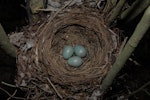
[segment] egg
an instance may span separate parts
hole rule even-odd
[[[81,57],[85,57],[87,53],[87,51],[85,47],[81,45],[76,45],[74,48],[75,55]]]
[[[69,65],[73,67],[78,67],[82,65],[83,61],[80,57],[76,56],[72,56],[74,57],[69,58],[67,62],[68,64]]]
[[[73,47],[69,45],[68,45],[63,48],[62,55],[64,59],[68,59],[73,55],[74,51]]]

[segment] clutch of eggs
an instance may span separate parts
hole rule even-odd
[[[66,45],[63,49],[62,54],[63,58],[67,60],[68,65],[75,67],[78,67],[82,65],[83,64],[83,60],[81,58],[86,56],[87,52],[87,50],[84,46],[80,45],[76,45],[73,49],[73,47],[69,45]],[[75,54],[74,56],[72,55]]]

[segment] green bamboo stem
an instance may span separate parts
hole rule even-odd
[[[5,32],[1,24],[0,25],[0,48],[6,52],[6,54],[7,54],[12,57],[16,57],[16,49],[9,41],[8,37]]]
[[[112,23],[117,17],[120,13],[126,1],[127,0],[120,0],[116,6],[113,10],[111,16],[109,17],[107,23],[108,21],[107,25],[108,23],[108,26],[112,24]]]
[[[106,4],[103,10],[103,13],[108,13],[116,6],[117,0],[107,0]]]
[[[110,70],[103,82],[101,86],[102,91],[104,91],[111,85],[113,80],[116,76],[118,72],[119,72],[126,62],[132,53],[135,49],[142,38],[149,28],[150,26],[150,5],[146,10],[142,18],[136,27],[136,28],[132,35],[125,46],[122,51],[118,57],[116,61],[113,65],[113,66]]]
[[[131,21],[132,20],[145,10],[150,4],[150,0],[136,0],[132,5],[132,6],[123,12],[120,17],[121,20],[125,20],[126,23]]]
[[[116,5],[117,0],[111,0],[112,4],[112,5]]]

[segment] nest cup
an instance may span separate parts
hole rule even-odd
[[[39,62],[41,62],[42,67],[46,69],[44,73],[47,73],[50,78],[52,82],[62,85],[76,85],[87,84],[96,83],[100,84],[103,78],[104,78],[112,64],[112,52],[115,51],[116,47],[112,38],[112,34],[104,24],[104,21],[100,14],[95,10],[83,9],[76,8],[76,9],[70,11],[62,14],[59,14],[50,21],[39,35],[39,39],[38,44]],[[69,45],[73,46],[78,45],[82,45],[86,48],[88,52],[86,56],[86,57],[83,58],[83,63],[80,67],[76,68],[72,67],[68,65],[66,60],[62,57],[62,52],[63,48],[65,45]]]
[[[42,23],[35,34],[31,31],[25,33],[26,35],[26,40],[33,40],[35,45],[31,48],[26,50],[22,49],[18,51],[17,61],[18,73],[16,80],[16,85],[27,92],[27,98],[30,99],[51,98],[51,100],[55,99],[57,100],[57,97],[65,99],[72,98],[76,100],[85,100],[81,97],[87,97],[91,95],[93,91],[100,87],[102,81],[111,67],[117,55],[119,50],[119,46],[118,35],[114,33],[108,28],[106,26],[102,14],[98,10],[84,7],[77,7],[66,11],[62,11],[58,15],[58,13],[45,23]],[[83,45],[87,50],[87,55],[83,58],[83,63],[80,67],[76,68],[72,67],[67,64],[67,60],[64,59],[62,55],[62,51],[65,45],[69,45],[73,46],[78,45]],[[35,29],[34,26],[30,28]]]

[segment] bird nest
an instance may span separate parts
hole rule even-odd
[[[56,97],[53,95],[57,94],[58,97],[63,98],[74,98],[78,99],[82,97],[91,95],[92,91],[99,87],[103,79],[106,75],[108,71],[111,67],[117,53],[117,49],[118,45],[117,40],[117,35],[108,29],[105,25],[104,19],[98,11],[86,8],[82,9],[83,8],[75,8],[69,11],[58,14],[54,17],[42,28],[40,30],[34,39],[35,46],[31,49],[25,52],[19,52],[23,54],[18,54],[18,74],[17,85],[21,86],[25,86],[28,91],[28,98],[35,97],[39,98],[40,96],[51,97]],[[66,60],[62,57],[62,50],[65,45],[69,45],[74,46],[79,44],[82,45],[88,50],[86,57],[83,58],[83,64],[79,67],[75,68],[68,65]],[[42,91],[46,92],[43,94],[40,92]],[[39,97],[39,93],[41,93],[40,95]]]

